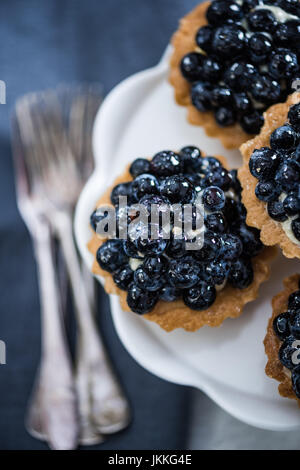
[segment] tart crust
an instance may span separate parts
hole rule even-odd
[[[215,137],[220,139],[225,148],[231,149],[241,147],[239,146],[253,136],[245,132],[238,123],[223,128],[216,123],[214,116],[212,112],[200,112],[193,106],[190,96],[190,85],[183,77],[180,70],[180,63],[183,56],[195,49],[195,34],[200,27],[208,24],[206,17],[206,11],[211,2],[204,2],[199,5],[187,15],[181,19],[179,28],[173,36],[172,43],[174,50],[170,62],[170,71],[169,80],[175,91],[175,99],[178,105],[187,106],[187,120],[194,125],[202,126],[209,137]]]
[[[263,250],[260,254],[252,259],[254,274],[254,279],[251,285],[245,289],[236,289],[227,284],[223,290],[218,292],[216,299],[212,306],[203,311],[195,311],[186,306],[182,300],[178,300],[171,302],[167,302],[159,300],[153,310],[149,313],[142,316],[145,318],[155,322],[168,332],[178,328],[183,328],[187,331],[195,331],[205,325],[213,327],[219,326],[227,318],[235,318],[241,315],[245,304],[256,299],[258,295],[258,291],[260,284],[268,279],[270,274],[270,262],[276,255],[276,249],[268,247]],[[95,257],[92,270],[95,275],[100,275],[104,280],[105,291],[110,294],[115,294],[119,295],[122,309],[126,311],[130,311],[126,298],[127,292],[120,289],[116,286],[110,273],[101,269],[96,259],[96,253],[99,247],[104,243],[105,239],[101,239],[94,231],[93,236],[88,244],[88,248]],[[122,175],[118,177],[110,188],[106,191],[98,202],[97,207],[111,204],[110,199],[110,194],[113,187],[122,182],[132,181],[128,166]],[[225,158],[216,156],[222,163],[224,167],[228,167]]]
[[[270,136],[273,131],[287,121],[287,117],[290,106],[300,102],[300,93],[296,92],[289,96],[287,102],[274,105],[267,110],[264,114],[265,122],[259,135],[245,143],[240,148],[243,158],[243,166],[238,170],[238,175],[243,188],[242,195],[242,200],[247,210],[247,224],[255,227],[261,230],[260,238],[264,244],[270,246],[278,244],[287,258],[300,258],[300,247],[291,241],[285,232],[280,223],[272,219],[268,214],[264,202],[255,197],[255,187],[258,180],[251,175],[249,168],[249,161],[254,149],[258,149],[265,146],[269,146]]]
[[[268,360],[265,370],[268,376],[280,382],[278,389],[279,393],[281,396],[297,400],[299,407],[300,405],[300,401],[295,394],[292,385],[289,371],[283,366],[278,357],[279,350],[282,343],[276,335],[273,328],[273,319],[281,313],[287,310],[288,299],[291,293],[298,290],[298,284],[300,277],[299,273],[286,278],[283,282],[284,286],[284,290],[278,293],[272,300],[272,317],[269,319],[266,336],[264,340],[265,350]]]

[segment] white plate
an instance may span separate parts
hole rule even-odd
[[[282,278],[297,271],[298,262],[285,259],[280,255],[273,265],[272,279],[261,287],[259,299],[247,306],[240,319],[228,320],[219,328],[213,329],[206,327],[192,334],[182,330],[166,333],[159,327],[135,314],[121,311],[117,296],[110,296],[112,315],[117,332],[124,345],[137,362],[156,375],[172,382],[196,387],[204,391],[217,403],[236,418],[256,427],[280,431],[297,429],[300,425],[300,414],[296,402],[279,397],[277,390],[277,382],[266,377],[264,371],[266,360],[263,344],[267,322],[271,312],[270,300],[275,293],[282,289]],[[233,168],[241,165],[241,157],[238,151],[226,151],[218,140],[207,137],[201,128],[189,125],[186,120],[186,109],[175,105],[172,87],[167,83],[169,49],[161,62],[155,67],[132,76],[116,87],[105,100],[96,118],[94,130],[94,148],[96,163],[96,170],[83,191],[78,203],[75,219],[75,233],[80,252],[90,268],[93,259],[86,246],[91,234],[89,227],[89,216],[102,192],[123,169],[125,164],[140,156],[150,156],[162,149],[178,149],[187,144],[197,145],[211,155],[224,154]]]

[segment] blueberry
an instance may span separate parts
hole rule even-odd
[[[292,382],[293,389],[298,399],[300,399],[300,366],[298,365],[293,369],[291,378]]]
[[[123,249],[126,255],[130,258],[143,259],[143,256],[142,256],[138,253],[137,248],[134,242],[129,239],[127,240],[123,240]]]
[[[181,297],[181,293],[180,289],[178,289],[172,286],[167,285],[163,287],[160,292],[160,299],[164,301],[171,302],[177,300]]]
[[[281,88],[280,83],[275,80],[275,79],[271,77],[266,74],[258,76],[256,80],[253,84],[251,89],[251,93],[254,99],[261,103],[275,103],[279,101],[281,96]]]
[[[180,156],[183,158],[184,162],[184,171],[188,173],[192,173],[196,172],[197,173],[200,171],[201,167],[201,152],[199,148],[194,146],[185,146],[187,147],[183,147],[180,151]]]
[[[100,207],[93,211],[93,212],[90,217],[90,224],[94,231],[96,231],[98,223],[103,220],[107,217],[108,213],[105,209]],[[104,227],[104,231],[107,232],[108,228],[108,224]]]
[[[256,178],[262,181],[267,180],[274,176],[276,170],[280,162],[280,155],[275,151],[267,147],[262,147],[262,148],[254,150],[251,156],[249,161],[249,165],[250,173]]]
[[[281,222],[287,221],[288,217],[286,213],[282,202],[278,200],[276,201],[269,201],[267,204],[267,211],[269,215],[272,219]]]
[[[248,51],[251,61],[256,64],[261,64],[265,63],[268,57],[272,51],[272,42],[266,34],[260,33],[254,33],[250,38],[248,44]]]
[[[231,266],[228,278],[229,283],[235,288],[242,289],[246,288],[252,283],[254,274],[253,275],[253,270],[252,265],[250,260],[248,259],[239,258],[239,259],[233,262]]]
[[[167,264],[164,258],[163,257],[155,256],[150,256],[145,258],[143,265],[144,270],[150,275],[155,276],[160,276],[164,274],[167,269]]]
[[[288,124],[279,127],[272,132],[270,139],[270,144],[273,149],[284,150],[288,150],[293,148],[298,144],[299,137],[296,131]]]
[[[252,110],[252,105],[251,100],[247,94],[247,93],[244,92],[234,93],[234,104],[235,110],[239,113],[243,114],[248,113]]]
[[[150,164],[149,160],[142,158],[136,158],[132,163],[129,170],[133,178],[135,178],[140,175],[146,173],[146,174],[150,172]]]
[[[119,203],[119,197],[123,196],[128,198],[128,202],[131,202],[131,198],[132,192],[131,182],[127,182],[129,183],[122,183],[115,186],[111,192],[111,194],[110,198],[113,205],[117,206]]]
[[[193,286],[199,281],[200,268],[199,264],[190,256],[185,256],[181,258],[176,260],[170,260],[169,264],[168,277],[170,283],[173,287],[185,289]]]
[[[186,253],[186,243],[185,239],[181,238],[182,239],[175,238],[172,236],[166,250],[166,254],[172,258],[176,259],[181,257],[185,255]]]
[[[240,195],[242,188],[240,182],[238,178],[238,173],[236,169],[233,169],[229,171],[229,175],[231,179],[230,189],[231,187],[237,195]]]
[[[164,281],[164,277],[151,275],[147,272],[143,266],[139,266],[134,272],[134,283],[141,288],[142,288],[149,291],[155,291],[159,290],[162,286]]]
[[[295,338],[292,336],[288,336],[284,341],[281,346],[279,350],[279,359],[282,364],[287,368],[291,370],[298,364],[295,364],[295,359],[297,359],[297,351],[299,347],[297,345]]]
[[[206,275],[207,276],[210,283],[214,285],[221,285],[226,279],[228,275],[229,271],[229,267],[227,263],[223,261],[211,261],[207,266],[205,271]]]
[[[292,220],[291,225],[292,231],[296,239],[300,241],[300,217],[297,218]]]
[[[248,13],[246,18],[251,31],[262,31],[273,32],[277,26],[277,22],[275,16],[270,10],[266,9],[258,9]]]
[[[137,248],[138,252],[139,252],[146,255],[159,255],[163,253],[167,247],[168,243],[167,239],[163,238],[164,233],[160,230],[158,234],[158,238],[153,238],[151,235],[151,230],[149,227],[149,234],[147,238],[145,238],[142,236],[137,238],[135,241]]]
[[[132,311],[138,314],[144,314],[152,310],[157,302],[158,298],[158,292],[153,292],[147,291],[132,283],[129,287],[127,295],[127,303]]]
[[[279,6],[284,10],[290,13],[295,15],[300,16],[300,9],[299,0],[279,0]]]
[[[226,191],[230,188],[231,180],[229,173],[226,169],[222,167],[219,167],[207,172],[205,178],[205,184],[208,186],[217,186],[225,191]]]
[[[118,287],[123,290],[127,290],[130,283],[132,282],[133,278],[133,270],[128,265],[121,268],[117,271],[114,273],[113,277],[114,281],[117,286]]]
[[[211,102],[214,107],[223,107],[223,106],[227,107],[231,105],[233,100],[233,94],[230,88],[229,87],[221,86],[218,86],[214,87],[211,93]]]
[[[180,66],[181,72],[184,78],[190,82],[195,82],[195,81],[200,79],[201,78],[202,70],[203,56],[200,54],[196,52],[192,52],[187,54],[182,58]]]
[[[220,107],[214,113],[216,121],[221,127],[226,127],[232,125],[236,122],[236,117],[233,109],[226,107]]]
[[[252,85],[256,79],[258,72],[257,68],[252,65],[254,64],[242,62],[234,62],[226,71],[224,75],[224,82],[232,89],[236,91],[243,91]]]
[[[171,209],[170,201],[165,197],[161,195],[153,194],[155,195],[146,195],[142,197],[139,201],[139,204],[141,204],[146,207],[148,214],[150,215],[154,208],[155,210],[157,215],[168,213],[171,215],[170,213]]]
[[[300,212],[300,200],[298,196],[297,192],[290,191],[287,195],[283,201],[283,206],[285,211],[289,216],[294,215],[295,215]]]
[[[168,198],[171,203],[177,203],[181,202],[183,204],[190,203],[194,198],[195,194],[192,185],[189,180],[182,175],[176,175],[170,176],[165,178],[162,182],[160,188],[161,195]]]
[[[291,311],[295,311],[300,310],[300,290],[298,290],[290,294],[288,301],[288,309]]]
[[[299,184],[300,180],[300,164],[292,160],[287,161],[282,163],[279,167],[276,174],[275,179],[275,183],[280,186],[282,190],[287,192],[295,188]]]
[[[204,205],[204,208],[209,211],[217,211],[223,208],[225,204],[225,195],[223,191],[223,190],[216,186],[211,186],[204,189],[202,197],[202,201]]]
[[[207,215],[205,219],[205,225],[207,229],[213,232],[219,233],[223,233],[225,232],[227,228],[227,224],[226,220],[224,216],[221,212],[215,212]]]
[[[237,259],[241,254],[243,249],[243,245],[242,242],[238,236],[228,233],[224,233],[221,238],[222,242],[222,245],[220,253],[221,258],[226,261],[232,261]]]
[[[206,84],[202,82],[198,81],[192,85],[191,92],[191,99],[193,104],[198,110],[202,112],[210,110],[212,106],[211,103],[211,92],[210,87]]]
[[[289,49],[279,48],[274,53],[271,58],[269,65],[269,73],[277,79],[287,78],[292,76],[298,69],[298,62],[297,55]]]
[[[255,189],[255,194],[258,199],[267,202],[276,200],[280,193],[280,188],[272,182],[271,181],[267,181],[265,182],[258,182]]]
[[[242,18],[243,14],[241,6],[234,2],[230,0],[214,0],[209,6],[206,12],[206,16],[209,23],[213,25],[219,25],[223,24],[226,20],[230,19],[236,21],[240,20]]]
[[[243,50],[245,46],[246,41],[246,37],[243,28],[242,28],[232,24],[226,25],[217,28],[214,34],[212,45],[213,52],[218,56],[226,58],[231,58],[235,57],[240,54]]]
[[[183,296],[183,300],[186,305],[190,308],[194,310],[205,310],[215,302],[216,296],[216,291],[214,286],[209,284],[204,281],[200,281],[197,286],[184,291]]]
[[[211,46],[212,37],[213,29],[210,25],[206,25],[204,26],[203,26],[197,31],[195,39],[198,46],[199,47],[204,51],[208,53],[210,52]]]
[[[300,313],[298,310],[298,313],[293,314],[290,318],[289,323],[290,332],[295,338],[300,339]]]
[[[199,261],[204,262],[210,261],[216,258],[217,258],[218,255],[221,247],[221,243],[219,235],[207,230],[204,234],[204,240],[203,245],[201,249],[194,252],[195,253],[194,255]]]
[[[123,265],[127,263],[128,259],[123,249],[123,244],[121,240],[113,239],[114,240],[109,240],[102,244],[98,249],[96,254],[96,258],[99,265],[102,269],[111,273],[115,271]]]
[[[274,37],[275,41],[278,45],[288,47],[292,44],[296,46],[300,39],[300,20],[290,20],[283,23],[279,24],[274,33]]]
[[[290,334],[289,324],[289,320],[290,316],[288,312],[284,312],[276,317],[273,322],[273,327],[275,334],[280,338],[278,339],[283,340],[287,338]]]
[[[259,230],[253,227],[250,227],[243,223],[239,227],[237,233],[242,243],[243,247],[243,254],[248,256],[253,257],[259,254],[263,250],[263,245],[260,239],[260,234]]]
[[[202,67],[201,78],[210,83],[216,82],[221,78],[222,68],[219,62],[209,57],[205,57],[203,61]]]
[[[242,8],[245,13],[247,13],[251,10],[255,8],[255,6],[257,6],[259,2],[259,0],[243,0],[242,4]]]
[[[159,183],[156,177],[150,174],[141,174],[134,179],[132,183],[132,193],[136,200],[137,201],[139,201],[143,196],[147,195],[158,194],[159,192]]]
[[[181,173],[183,169],[183,162],[180,156],[174,152],[166,150],[160,152],[155,155],[150,163],[151,172],[157,176],[169,176]]]
[[[216,171],[221,171],[222,167],[223,169],[221,162],[217,159],[214,157],[208,156],[201,159],[201,170],[202,172],[207,174],[208,173]]]
[[[262,115],[259,111],[255,110],[254,111],[248,114],[246,114],[241,118],[240,122],[241,126],[246,133],[251,134],[258,134],[264,122],[264,119]]]
[[[299,131],[300,131],[300,103],[298,103],[290,107],[288,114],[289,121],[292,126]]]

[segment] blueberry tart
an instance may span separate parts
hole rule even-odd
[[[285,103],[272,106],[264,115],[265,123],[259,135],[241,146],[244,163],[239,172],[239,177],[243,188],[242,199],[247,211],[247,224],[259,229],[262,242],[266,245],[279,245],[287,258],[295,257],[300,258],[300,93],[293,93]]]
[[[300,282],[300,275],[296,274],[289,277],[284,280],[284,290],[275,296],[272,301],[273,312],[268,324],[267,333],[264,341],[265,349],[268,359],[266,367],[266,374],[270,377],[280,382],[278,389],[280,394],[284,397],[293,399],[297,399],[300,407]]]
[[[219,137],[226,148],[237,148],[254,135],[258,134],[264,123],[263,113],[269,106],[286,100],[287,96],[300,86],[300,9],[298,0],[214,0],[199,5],[190,13],[181,20],[179,29],[175,34],[172,41],[174,49],[170,65],[170,82],[175,90],[176,103],[188,107],[188,120],[191,124],[203,126],[208,136]]]
[[[241,200],[241,189],[236,170],[228,170],[224,157],[203,156],[197,147],[187,145],[178,152],[161,151],[151,159],[136,159],[103,195],[91,217],[92,238],[88,246],[94,256],[93,273],[104,278],[106,292],[119,294],[123,310],[133,311],[157,323],[168,332],[176,328],[194,331],[205,325],[218,326],[228,317],[237,318],[242,312],[244,305],[257,297],[260,284],[268,278],[270,261],[276,252],[275,248],[265,248],[260,240],[259,231],[245,225],[246,212]],[[115,231],[108,230],[107,215],[114,208]],[[201,245],[193,244],[202,233]],[[153,206],[157,211],[158,217],[153,219]],[[192,230],[185,230],[187,221]],[[124,199],[121,205],[121,195]]]

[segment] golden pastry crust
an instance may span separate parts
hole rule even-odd
[[[198,29],[208,23],[206,17],[206,11],[211,2],[204,2],[199,5],[182,19],[181,19],[179,28],[173,36],[172,40],[172,44],[174,48],[170,63],[170,71],[169,80],[175,91],[175,99],[178,105],[187,106],[187,118],[190,123],[194,125],[202,126],[209,137],[215,137],[220,139],[225,148],[232,149],[239,148],[241,144],[245,142],[253,136],[244,132],[240,125],[237,124],[223,128],[219,126],[216,122],[212,112],[199,112],[192,104],[190,96],[190,84],[185,80],[180,71],[180,62],[184,55],[194,50],[196,46],[195,41],[195,35]]]
[[[150,313],[143,315],[144,318],[155,322],[161,326],[165,331],[171,331],[177,328],[183,328],[187,331],[195,331],[205,325],[213,327],[219,326],[226,318],[235,318],[241,315],[245,304],[257,298],[260,284],[269,278],[270,270],[270,262],[276,255],[276,250],[273,248],[265,248],[262,253],[252,259],[254,274],[254,282],[247,288],[242,290],[226,285],[222,291],[218,292],[217,297],[213,305],[206,310],[202,311],[196,311],[189,308],[180,300],[171,302],[159,301]],[[95,257],[92,270],[94,274],[99,275],[104,279],[104,286],[107,293],[119,295],[122,309],[126,311],[131,311],[126,300],[127,292],[121,290],[116,286],[110,273],[101,269],[96,260],[96,253],[98,249],[105,240],[100,238],[94,231],[93,235],[88,245],[88,247]],[[128,166],[123,174],[116,179],[113,184],[104,194],[98,202],[97,206],[110,204],[110,194],[113,187],[122,182],[132,181]],[[227,167],[226,158],[217,156],[224,166]]]
[[[247,224],[255,227],[261,230],[260,238],[264,244],[270,246],[278,244],[286,257],[291,258],[295,257],[300,258],[300,247],[290,240],[283,229],[280,223],[276,222],[269,216],[265,207],[265,203],[256,198],[255,193],[255,187],[257,183],[257,179],[251,175],[249,168],[249,160],[254,150],[265,146],[269,146],[270,136],[273,131],[287,121],[287,116],[290,106],[300,102],[300,93],[293,93],[285,103],[280,103],[272,106],[264,114],[265,122],[260,134],[253,139],[243,144],[240,149],[243,157],[243,166],[238,170],[238,175],[243,188],[242,195],[242,200],[247,210]]]
[[[287,375],[287,369],[283,366],[278,357],[279,350],[282,343],[276,335],[273,328],[273,322],[275,317],[287,310],[288,299],[291,293],[299,289],[298,284],[300,277],[299,273],[286,278],[283,282],[284,286],[284,290],[277,294],[272,300],[272,317],[269,319],[266,336],[264,340],[265,350],[268,360],[266,367],[266,374],[270,377],[280,382],[278,389],[279,393],[281,396],[297,400],[300,407],[300,401],[296,396],[294,392],[289,374]]]

